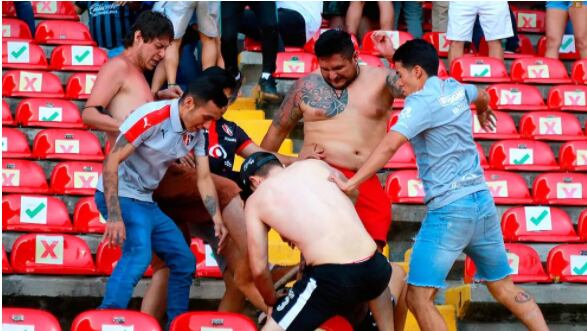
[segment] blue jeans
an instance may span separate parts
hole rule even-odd
[[[458,255],[464,252],[474,260],[477,270],[477,278],[486,281],[496,281],[504,278],[511,273],[498,217],[493,198],[488,190],[483,190],[468,195],[440,208],[428,211],[414,244],[409,267],[408,284],[415,286],[442,288],[446,287],[445,280]]]
[[[398,24],[399,22],[400,12],[403,12],[403,16],[406,23],[408,32],[415,38],[421,38],[423,34],[423,11],[421,2],[405,1],[393,1],[394,13],[394,30],[397,30]]]
[[[122,256],[113,271],[107,283],[105,295],[99,309],[126,309],[134,288],[151,262],[152,256],[152,250],[161,258],[170,269],[168,288],[167,317],[170,322],[177,316],[188,309],[190,288],[195,269],[195,259],[181,232],[172,220],[160,210],[156,203],[121,197],[119,199],[126,232],[126,237],[122,249]],[[107,210],[103,193],[96,190],[95,199],[99,212],[107,219]]]

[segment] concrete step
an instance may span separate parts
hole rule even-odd
[[[471,321],[458,321],[458,331],[493,331],[497,330],[502,331],[526,331],[528,330],[522,323],[518,322],[501,322],[483,323]],[[586,325],[582,323],[577,323],[575,324],[554,322],[548,324],[550,331],[586,331]]]

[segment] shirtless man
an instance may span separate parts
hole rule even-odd
[[[327,178],[334,174],[342,175],[321,160],[311,160],[299,161],[285,168],[273,154],[265,152],[256,152],[244,161],[241,171],[242,187],[255,192],[248,198],[245,208],[246,226],[248,242],[249,261],[256,285],[270,309],[269,318],[263,330],[313,330],[334,315],[348,316],[364,303],[371,301],[370,306],[380,304],[375,317],[381,330],[393,330],[393,317],[387,286],[391,276],[391,269],[385,257],[377,251],[377,246],[363,226],[350,200]],[[273,286],[267,260],[268,253],[267,230],[272,227],[282,236],[299,248],[306,261],[301,278],[286,295],[278,299]]]

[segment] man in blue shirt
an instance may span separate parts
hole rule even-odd
[[[471,85],[459,83],[451,78],[444,81],[436,77],[439,59],[432,45],[420,39],[409,41],[393,52],[389,38],[381,34],[375,37],[383,54],[393,54],[393,60],[399,77],[397,83],[407,97],[398,121],[354,176],[346,182],[332,178],[345,192],[350,193],[362,182],[384,166],[402,144],[410,140],[416,155],[419,174],[424,186],[426,203],[428,211],[415,242],[409,268],[407,301],[422,330],[447,330],[442,317],[434,305],[434,297],[438,289],[445,287],[445,280],[456,258],[463,252],[470,256],[476,264],[478,277],[485,282],[489,290],[496,300],[505,306],[531,330],[548,330],[540,310],[530,295],[514,285],[509,275],[511,271],[509,266],[497,213],[492,197],[485,182],[472,134],[472,113],[469,106],[471,102],[475,103],[480,123],[487,130],[495,126],[495,119],[491,110],[487,108],[489,98],[486,92]]]

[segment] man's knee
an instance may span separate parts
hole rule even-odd
[[[433,288],[421,287],[409,286],[407,293],[407,298],[406,296],[408,308],[413,311],[420,310],[423,308],[434,305],[434,295],[437,289]]]
[[[190,249],[186,248],[181,250],[181,251],[174,255],[172,262],[168,263],[172,273],[189,274],[194,274],[196,265],[196,260]]]

